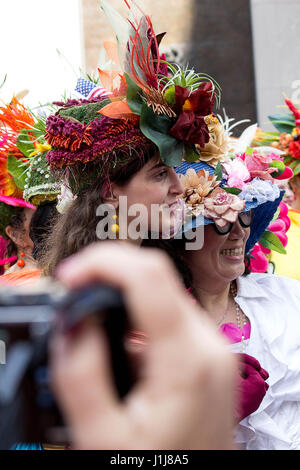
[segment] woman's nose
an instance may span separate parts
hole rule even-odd
[[[241,239],[245,237],[245,230],[241,225],[238,219],[237,220],[234,224],[231,230],[228,238],[233,239]]]
[[[176,173],[174,169],[171,169],[171,173],[170,178],[171,176],[171,181],[170,192],[173,194],[179,195],[183,193],[184,191],[184,187],[179,177]]]

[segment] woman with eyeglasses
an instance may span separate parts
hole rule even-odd
[[[181,272],[192,297],[209,315],[218,330],[227,337],[232,351],[239,354],[241,361],[241,374],[238,384],[237,406],[235,416],[237,420],[236,441],[242,449],[300,449],[300,409],[299,405],[300,391],[300,285],[298,281],[279,277],[271,274],[255,274],[245,275],[245,258],[265,231],[273,218],[283,195],[274,180],[274,168],[265,166],[268,158],[255,152],[250,155],[242,154],[215,169],[203,162],[190,164],[185,162],[175,171],[180,174],[185,188],[183,196],[187,210],[182,239],[161,242],[172,257]],[[199,246],[201,235],[203,244]]]

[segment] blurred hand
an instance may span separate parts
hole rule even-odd
[[[70,288],[78,288],[95,281],[108,283],[122,290],[133,327],[145,333],[149,339],[149,344],[145,351],[143,375],[124,401],[120,400],[114,387],[109,366],[108,350],[104,332],[88,323],[73,337],[68,338],[57,335],[52,342],[52,384],[72,436],[72,447],[83,449],[229,449],[233,447],[232,431],[233,427],[233,399],[234,377],[236,372],[234,355],[227,352],[225,344],[207,318],[190,300],[168,259],[160,252],[129,246],[114,241],[92,245],[65,261],[58,270],[57,277]]]
[[[262,368],[259,362],[252,356],[245,354],[238,354],[241,369],[239,378],[238,391],[239,398],[238,402],[239,404],[236,408],[235,414],[238,421],[240,421],[258,409],[269,387],[269,385],[264,381],[267,380],[269,376],[268,372]]]

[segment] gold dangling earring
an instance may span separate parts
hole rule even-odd
[[[111,225],[110,229],[112,232],[117,234],[119,231],[119,225],[117,223],[118,216],[115,214],[114,216],[113,214],[113,218],[116,222],[115,223]]]

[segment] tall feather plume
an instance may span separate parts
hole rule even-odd
[[[136,1],[132,0],[123,0],[129,10],[126,22],[113,7],[105,0],[100,0],[102,10],[105,12],[115,32],[118,45],[120,63],[126,73],[132,77],[138,85],[146,91],[149,88],[158,88],[157,74],[159,67],[159,47],[150,17],[144,14]]]

